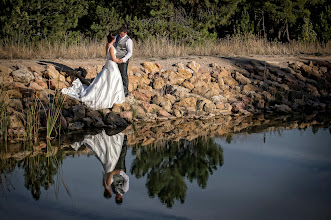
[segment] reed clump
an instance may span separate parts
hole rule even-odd
[[[291,42],[286,43],[275,40],[270,40],[258,36],[246,34],[236,35],[214,40],[210,39],[187,43],[180,40],[171,40],[167,37],[157,36],[152,36],[143,40],[134,41],[134,54],[144,57],[173,57],[193,55],[224,56],[239,56],[262,55],[278,55],[319,54],[330,54],[331,48],[331,42],[308,42],[292,40]],[[2,39],[0,42],[0,58],[5,59],[27,59],[50,58],[65,58],[76,59],[101,58],[105,55],[104,49],[105,41],[100,41],[92,39],[81,39],[76,42],[51,42],[48,40],[43,40],[36,42],[28,42],[12,39]]]
[[[0,119],[1,117],[0,124],[0,135],[1,139],[6,141],[8,137],[8,129],[10,125],[10,121],[9,114],[7,108],[7,103],[8,97],[1,87],[0,90]]]

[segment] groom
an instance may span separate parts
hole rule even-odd
[[[126,27],[122,27],[119,32],[120,33],[116,36],[116,40],[114,44],[114,45],[116,49],[116,58],[120,59],[120,63],[118,63],[118,65],[122,78],[125,95],[126,97],[128,94],[128,80],[127,69],[129,61],[132,55],[132,50],[133,46],[132,45],[132,41],[130,38],[127,34],[128,30]]]

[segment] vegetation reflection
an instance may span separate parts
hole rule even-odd
[[[150,197],[154,197],[157,195],[164,204],[169,208],[173,206],[175,201],[176,200],[184,203],[186,195],[187,186],[185,182],[185,178],[192,182],[196,180],[197,184],[202,188],[206,188],[209,176],[209,175],[213,174],[213,170],[217,170],[217,167],[223,165],[223,150],[214,142],[213,138],[207,137],[200,137],[191,141],[186,140],[174,141],[170,141],[155,147],[154,146],[144,147],[140,146],[133,149],[133,153],[136,157],[131,166],[131,174],[134,174],[138,178],[147,175],[147,181],[146,185]]]

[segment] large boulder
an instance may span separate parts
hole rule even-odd
[[[240,73],[238,72],[236,72],[235,77],[238,82],[243,85],[250,84],[251,82],[251,80],[244,76]]]
[[[65,82],[66,81],[65,76],[61,75],[55,68],[53,65],[47,65],[44,74],[45,77],[51,80],[54,79],[58,80],[62,82]]]
[[[196,61],[191,61],[188,65],[189,68],[195,72],[198,72],[201,66],[199,66],[201,65],[195,62]]]
[[[125,127],[129,124],[125,120],[118,115],[113,112],[109,112],[106,116],[104,120],[105,124],[110,125],[112,125],[118,127]]]
[[[184,98],[182,99],[178,102],[174,104],[175,109],[176,108],[179,107],[183,107],[187,108],[190,107],[195,108],[197,103],[197,98],[195,97],[187,97],[189,98]]]
[[[26,68],[22,66],[19,66],[19,69],[15,70],[16,71],[11,72],[11,74],[13,77],[13,79],[15,82],[28,83],[34,80],[35,78],[32,72],[31,72]]]
[[[152,73],[160,72],[160,69],[158,65],[154,63],[150,62],[145,62],[144,61],[143,66],[147,72]]]
[[[207,113],[211,113],[215,111],[216,109],[216,105],[211,101],[207,99],[200,99],[199,101],[198,99],[197,106],[197,110],[199,111],[203,111]]]
[[[172,103],[170,99],[166,96],[154,96],[152,100],[153,102],[153,103],[158,105],[167,111],[170,112],[172,108]]]
[[[163,78],[159,77],[160,78],[155,79],[153,83],[153,88],[157,90],[159,90],[163,88],[165,86],[166,86],[165,80]]]
[[[86,110],[84,106],[80,104],[73,106],[72,109],[74,116],[73,120],[76,121],[77,121],[84,118],[86,113]]]

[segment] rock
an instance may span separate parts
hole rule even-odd
[[[231,102],[232,110],[235,114],[236,113],[242,110],[245,110],[245,106],[244,102],[240,101],[236,101],[232,103]]]
[[[310,94],[317,97],[320,97],[320,95],[316,87],[310,84],[306,84],[306,87]]]
[[[195,86],[190,82],[186,80],[185,80],[182,85],[184,85],[182,86],[191,90],[194,89]]]
[[[63,129],[67,129],[68,128],[68,124],[64,116],[62,115],[60,115],[60,120],[61,128]]]
[[[214,89],[216,88],[211,88],[211,89],[207,91],[208,92],[203,95],[207,98],[210,98],[214,96],[216,96],[220,94],[220,90]]]
[[[76,121],[77,121],[84,118],[85,116],[85,114],[86,110],[84,106],[80,104],[73,106],[72,109],[74,116],[73,120]]]
[[[195,72],[198,72],[200,68],[200,65],[194,61],[191,61],[188,65],[189,68]]]
[[[221,95],[218,95],[211,97],[211,99],[215,104],[218,103],[225,102],[226,100],[227,99],[223,96]]]
[[[10,126],[10,128],[14,128],[12,129],[19,128],[24,128],[24,126],[22,122],[16,114],[14,113],[13,115],[9,116]]]
[[[0,66],[0,76],[9,76],[9,74],[13,71],[11,69],[5,66],[1,65]]]
[[[67,86],[64,82],[57,79],[51,79],[50,82],[50,89],[55,90],[60,90],[67,87]]]
[[[13,108],[17,111],[19,111],[19,112],[23,110],[23,105],[21,100],[17,99],[10,99],[9,104],[8,102],[8,106]]]
[[[125,111],[120,113],[120,117],[126,119],[128,121],[132,121],[133,116],[133,112],[131,111]]]
[[[150,102],[151,98],[153,94],[152,95],[149,91],[145,90],[144,91],[138,90],[140,91],[133,91],[131,94],[136,98],[134,99],[141,100],[146,102]]]
[[[154,80],[153,84],[153,88],[157,90],[161,89],[167,84],[163,81],[165,80],[161,78],[158,78]]]
[[[243,93],[252,92],[250,91],[258,92],[261,90],[257,87],[251,84],[248,84],[244,86],[242,90]]]
[[[32,65],[34,64],[31,65],[27,67],[29,71],[30,71],[34,74],[35,78],[42,79],[39,77],[43,77],[42,76],[41,70],[39,65]]]
[[[323,67],[328,67],[326,68],[331,69],[331,64],[329,62],[325,61],[318,61],[317,64],[318,66]]]
[[[182,99],[178,102],[174,104],[174,107],[178,107],[176,106],[188,108],[189,107],[195,108],[197,103],[197,98],[193,97],[187,97],[189,98],[184,98]]]
[[[174,104],[176,101],[176,97],[170,94],[166,94],[164,97],[168,99],[171,103],[172,104]]]
[[[84,123],[82,122],[72,122],[74,123],[69,123],[68,128],[70,130],[80,130],[84,128]]]
[[[45,77],[49,79],[56,79],[62,82],[65,82],[66,81],[64,76],[59,73],[55,68],[53,65],[47,65],[46,67],[46,71],[44,73]]]
[[[21,93],[18,89],[13,89],[11,90],[7,90],[6,92],[6,96],[7,94],[8,98],[21,98],[23,97]]]
[[[142,107],[138,105],[134,105],[132,108],[133,114],[133,118],[141,119],[145,118],[146,114],[146,113]]]
[[[193,90],[192,91],[193,93],[198,94],[204,96],[210,88],[210,87],[206,82],[202,80],[198,80],[195,84],[195,86]]]
[[[101,65],[97,65],[93,66],[82,66],[81,68],[85,69],[86,73],[86,76],[85,74],[84,78],[89,79],[94,79],[101,70],[102,70],[103,66]]]
[[[181,111],[180,111],[176,109],[173,111],[173,114],[176,115],[174,116],[178,118],[182,117],[182,115]]]
[[[93,123],[97,123],[99,122],[99,125],[103,123],[101,123],[100,122],[102,122],[102,115],[96,110],[89,110],[88,112],[87,110],[86,116],[90,118],[95,122]]]
[[[230,76],[224,76],[226,77],[222,77],[222,78],[224,82],[224,84],[225,84],[232,87],[239,85],[237,81]]]
[[[39,91],[43,90],[44,88],[40,86],[40,85],[35,82],[30,82],[28,86],[28,88]]]
[[[158,66],[154,63],[150,62],[145,62],[144,61],[143,66],[149,73],[153,73],[160,72],[160,70]]]
[[[107,114],[104,120],[104,123],[108,125],[113,125],[117,127],[126,127],[128,125],[126,121],[118,115],[112,112],[111,112]]]
[[[240,73],[238,72],[236,72],[235,77],[235,78],[239,83],[243,85],[250,84],[251,82],[251,81]]]
[[[42,80],[37,80],[39,79],[35,80],[35,83],[39,85],[37,86],[39,86],[43,89],[48,89],[48,87],[47,83]]]
[[[298,61],[294,62],[290,61],[289,64],[289,66],[295,70],[299,70],[303,65],[306,65],[303,63]]]
[[[82,120],[86,127],[92,127],[92,126],[94,122],[95,121],[90,118],[83,118]]]
[[[197,106],[197,110],[199,111],[203,111],[207,113],[211,113],[215,111],[216,109],[216,105],[211,101],[207,99],[200,99],[199,101],[198,99]]]
[[[11,73],[12,77],[13,75],[13,79],[15,82],[28,83],[33,80],[34,80],[35,76],[34,78],[33,72],[32,74],[28,69],[24,67],[25,68],[21,68],[12,72]]]
[[[158,105],[165,109],[166,111],[170,112],[172,108],[172,104],[171,99],[170,101],[168,97],[158,96],[154,96],[152,102],[153,100],[153,103]]]
[[[169,117],[172,115],[170,114],[166,111],[162,109],[159,109],[159,111],[157,113],[158,116],[165,117]]]
[[[292,112],[292,109],[288,106],[284,104],[278,105],[276,104],[274,107],[275,111],[279,113],[288,113]]]
[[[150,104],[146,102],[143,102],[140,104],[142,108],[143,108],[146,113],[156,113],[160,108],[158,105],[154,104]]]
[[[175,85],[173,87],[173,95],[178,99],[184,98],[189,96],[190,90],[181,86]]]

